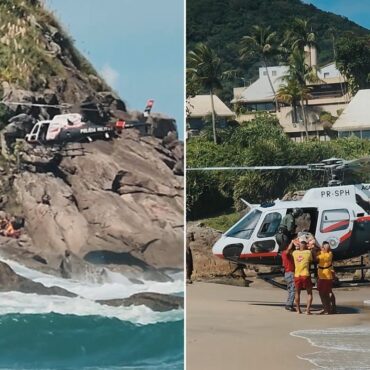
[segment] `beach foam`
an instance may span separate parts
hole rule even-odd
[[[300,358],[310,362],[319,368],[328,369],[355,370],[359,370],[370,369],[370,326],[355,326],[344,328],[334,328],[319,330],[303,330],[292,332],[291,335],[297,337],[305,339],[313,346],[321,349],[315,352],[298,356]]]

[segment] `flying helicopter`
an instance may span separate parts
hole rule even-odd
[[[214,255],[227,260],[241,266],[253,264],[276,266],[281,266],[281,251],[275,238],[281,221],[284,216],[297,208],[301,209],[309,221],[306,231],[314,235],[319,244],[327,240],[332,248],[334,261],[338,261],[361,256],[370,252],[370,184],[364,183],[344,185],[345,180],[344,175],[350,173],[351,177],[370,172],[370,157],[349,161],[336,158],[325,160],[320,163],[298,166],[225,167],[190,168],[189,171],[234,170],[265,170],[304,169],[312,171],[324,171],[331,176],[327,187],[312,188],[306,191],[302,199],[293,201],[277,200],[256,205],[244,201],[250,208],[249,212],[224,233],[214,245],[212,249]]]

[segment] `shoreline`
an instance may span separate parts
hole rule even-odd
[[[321,307],[318,293],[314,292],[313,315],[298,314],[284,310],[286,295],[286,291],[272,286],[260,280],[254,280],[249,287],[241,287],[210,283],[198,282],[187,286],[187,365],[189,370],[195,370],[209,368],[215,370],[227,368],[231,369],[239,369],[242,365],[255,370],[270,368],[278,370],[291,370],[302,369],[312,370],[312,365],[305,359],[298,357],[316,351],[306,338],[295,338],[291,333],[301,330],[350,327],[360,325],[365,322],[370,323],[370,308],[364,307],[363,301],[367,300],[370,295],[370,287],[335,289],[339,314],[333,315],[318,315],[314,313]],[[302,293],[302,302],[305,303],[305,293]]]

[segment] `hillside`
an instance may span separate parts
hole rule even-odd
[[[11,158],[0,157],[0,218],[17,216],[25,219],[19,240],[0,236],[0,254],[37,268],[58,269],[66,251],[80,259],[93,263],[107,265],[134,275],[152,271],[151,279],[167,279],[156,269],[183,267],[183,143],[178,141],[175,121],[163,114],[152,113],[146,122],[151,124],[149,134],[144,135],[135,129],[128,129],[115,139],[84,144],[82,152],[66,153],[36,151],[24,143],[21,167]],[[74,46],[70,38],[51,13],[45,10],[39,0],[3,0],[0,5],[0,97],[5,104],[0,105],[0,125],[8,130],[10,118],[27,133],[37,120],[50,119],[56,114],[63,113],[60,104],[70,104],[72,112],[83,112],[86,119],[96,123],[114,122],[118,118],[144,120],[143,113],[126,111],[125,103],[112,90]],[[54,107],[43,107],[45,103]]]
[[[242,36],[250,34],[252,25],[269,26],[280,35],[284,33],[292,19],[296,17],[309,19],[313,30],[317,35],[319,47],[319,61],[321,65],[333,60],[333,30],[335,39],[348,32],[352,32],[356,35],[367,35],[369,31],[344,17],[320,10],[314,6],[305,4],[298,0],[187,0],[187,47],[190,51],[197,42],[205,42],[216,51],[223,62],[223,70],[237,70],[237,76],[234,81],[225,83],[222,96],[230,98],[232,91],[232,86],[243,86],[242,76],[246,81],[256,79],[259,62],[256,58],[246,63],[239,60],[238,46]]]

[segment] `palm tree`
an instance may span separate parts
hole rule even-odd
[[[285,78],[286,81],[292,81],[291,83],[295,84],[298,91],[298,94],[295,96],[299,96],[301,105],[303,121],[307,139],[308,135],[307,119],[304,105],[304,101],[308,99],[308,91],[307,82],[314,82],[318,80],[317,76],[316,71],[313,67],[308,65],[305,61],[305,57],[304,50],[298,48],[294,48],[292,52],[288,59],[288,63],[289,69],[288,74]]]
[[[298,48],[302,50],[307,46],[309,49],[309,66],[312,67],[312,48],[317,48],[316,34],[313,31],[310,25],[308,20],[306,20],[299,18],[295,18],[291,25],[291,29],[287,33],[286,38],[290,44],[292,49]]]
[[[310,95],[309,94],[310,89],[308,87],[304,88],[298,85],[298,84],[295,80],[291,79],[288,76],[284,79],[286,83],[282,84],[277,92],[277,96],[278,100],[284,103],[292,106],[293,114],[292,120],[294,124],[298,122],[297,106],[300,104],[302,95],[304,100],[308,99]],[[303,118],[303,113],[302,116]]]
[[[204,43],[200,43],[195,46],[194,50],[188,53],[187,62],[188,65],[187,70],[187,76],[188,80],[187,83],[194,84],[200,88],[207,90],[210,94],[211,101],[212,121],[214,143],[217,144],[215,111],[214,106],[214,97],[213,97],[215,89],[222,89],[221,80],[222,76],[221,69],[221,61],[214,51],[205,44]]]
[[[269,74],[267,65],[269,60],[276,50],[275,48],[276,32],[271,32],[271,27],[269,26],[265,28],[256,24],[252,29],[252,35],[243,36],[241,42],[240,54],[242,59],[251,58],[249,57],[257,56],[262,59],[262,60],[274,98],[276,107],[276,111],[278,111],[278,102],[276,97],[276,93],[274,88]]]

